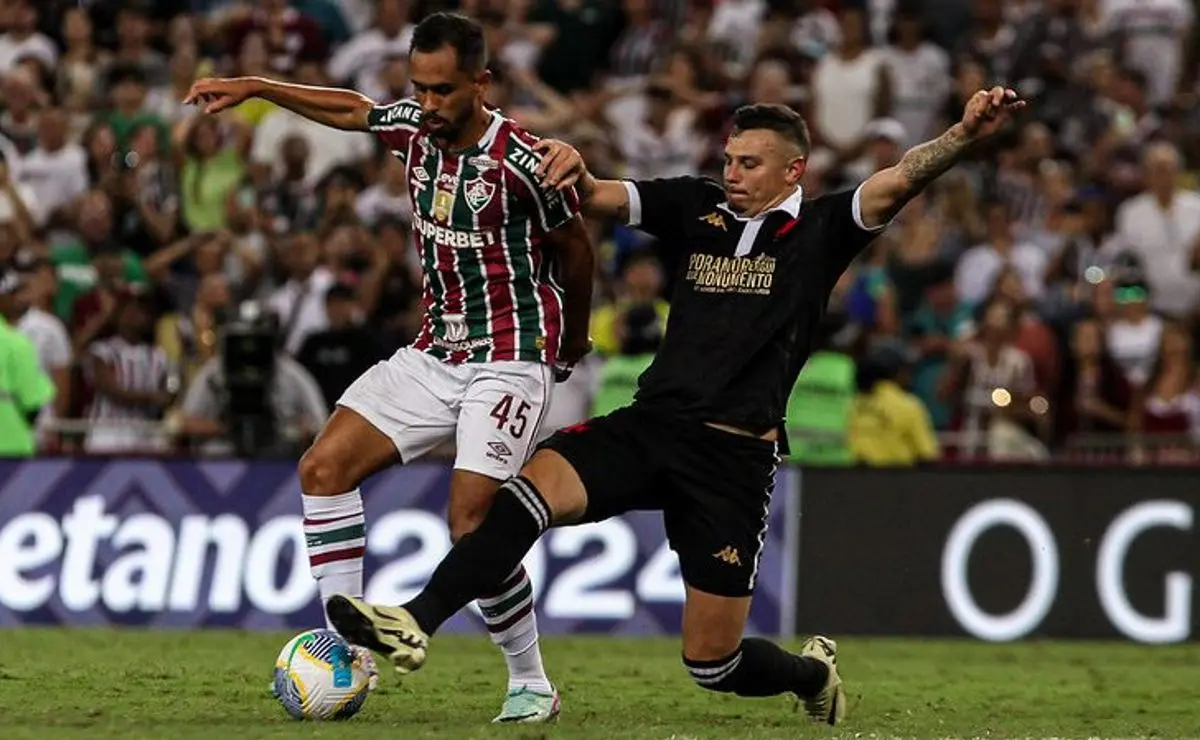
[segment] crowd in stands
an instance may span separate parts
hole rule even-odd
[[[0,266],[23,275],[21,312],[9,322],[31,338],[58,392],[36,422],[43,452],[227,452],[218,359],[223,329],[254,306],[274,317],[281,349],[271,407],[299,441],[314,433],[349,380],[411,339],[420,319],[421,276],[402,164],[368,134],[329,130],[258,99],[210,118],[180,100],[200,76],[258,75],[310,84],[352,87],[383,103],[409,94],[407,52],[414,22],[433,10],[459,10],[484,24],[492,53],[490,103],[536,134],[570,141],[602,177],[720,176],[728,114],[744,103],[785,103],[805,113],[815,141],[803,183],[805,199],[854,186],[959,119],[967,95],[994,83],[1012,86],[1031,102],[1023,120],[913,201],[837,285],[820,349],[798,384],[788,411],[794,459],[818,463],[905,463],[941,457],[1038,459],[1093,443],[1159,460],[1190,459],[1200,428],[1195,341],[1200,294],[1200,108],[1192,0],[129,0],[0,0]],[[596,352],[556,393],[543,433],[628,402],[637,374],[649,363],[666,320],[677,255],[621,223],[587,222],[599,253],[592,331]]]

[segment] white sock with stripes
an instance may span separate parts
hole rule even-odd
[[[497,596],[477,599],[491,638],[504,653],[509,670],[509,691],[522,687],[541,693],[550,693],[553,689],[545,672],[539,647],[536,617],[533,606],[532,584],[525,569],[521,564],[497,591]]]
[[[365,523],[361,493],[356,489],[347,493],[333,496],[302,495],[303,525],[311,572],[318,585],[323,606],[334,593],[359,597],[363,595],[363,562],[365,550]],[[327,628],[333,628],[326,617]]]

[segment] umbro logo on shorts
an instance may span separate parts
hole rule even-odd
[[[509,457],[513,454],[510,448],[501,441],[494,440],[487,443],[489,450],[486,456],[499,462],[506,462]]]

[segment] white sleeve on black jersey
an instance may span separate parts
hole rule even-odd
[[[720,194],[720,186],[713,181],[705,178],[689,177],[631,181],[624,181],[629,195],[629,225],[664,240],[682,236],[687,225],[696,218],[699,209],[711,210],[710,206],[712,201],[707,191],[714,189]]]

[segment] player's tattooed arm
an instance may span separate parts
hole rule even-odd
[[[963,119],[937,138],[914,147],[906,152],[898,164],[875,173],[860,186],[858,220],[865,228],[877,228],[888,223],[907,203],[931,183],[961,160],[974,144],[997,133],[1025,104],[1014,91],[996,87],[989,90],[981,90],[971,98],[965,109]]]
[[[553,139],[547,139],[540,142],[534,147],[544,155],[537,172],[546,186],[562,190],[575,185],[580,198],[582,212],[589,217],[618,219],[623,223],[628,222],[630,211],[628,191],[623,182],[597,179],[588,170],[581,154],[570,145]]]

